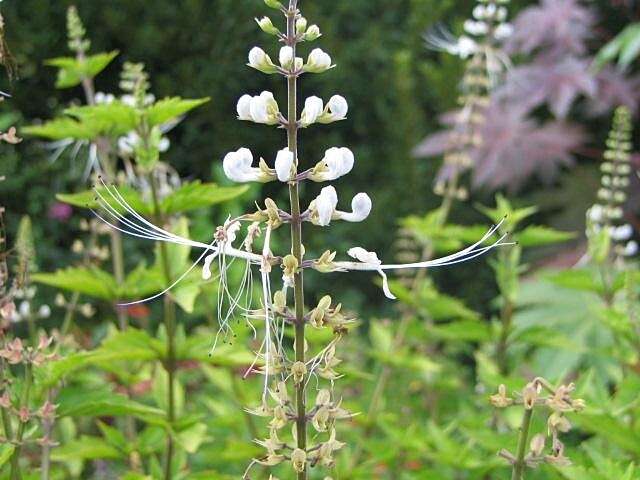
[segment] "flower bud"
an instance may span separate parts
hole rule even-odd
[[[248,59],[249,59],[248,65],[253,68],[264,73],[271,74],[277,72],[277,68],[268,55],[262,49],[258,47],[253,47],[249,53]]]
[[[282,9],[284,8],[282,4],[277,0],[264,0],[264,3],[269,7],[275,9]]]
[[[313,41],[320,37],[321,35],[320,30],[318,26],[314,24],[309,27],[305,33],[302,38],[305,41]]]
[[[535,434],[531,440],[530,444],[530,448],[531,452],[534,456],[539,457],[542,453],[544,449],[546,439],[544,435],[540,434]]]
[[[288,46],[283,46],[280,50],[279,56],[279,60],[280,64],[283,68],[288,69],[292,66],[294,59],[294,51],[292,47]]]
[[[260,19],[255,19],[261,30],[270,35],[276,35],[281,32],[274,26],[270,18],[265,16]]]
[[[332,62],[330,56],[321,49],[318,48],[313,50],[310,54],[308,58],[307,63],[304,68],[304,72],[315,73],[321,73],[326,71],[331,68]]]
[[[304,17],[299,17],[296,22],[296,32],[298,35],[302,35],[305,31],[307,28],[308,23],[306,18]]]
[[[336,208],[338,200],[336,191],[333,186],[323,187],[319,196],[314,201],[314,205],[315,215],[313,219],[315,224],[322,226],[328,226],[330,223]]]

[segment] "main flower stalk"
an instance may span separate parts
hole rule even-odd
[[[295,327],[295,361],[305,363],[305,334],[303,269],[300,268],[294,275]],[[297,116],[297,75],[292,73],[287,76],[288,90],[288,125],[287,129],[288,147],[293,154],[295,172],[297,177],[298,165],[297,138],[298,131]],[[292,254],[298,260],[298,265],[302,265],[302,223],[299,194],[299,182],[295,180],[289,183],[289,190],[291,213],[291,232]],[[296,385],[296,427],[297,447],[302,450],[306,450],[306,422],[306,406],[305,383],[304,379]],[[287,15],[287,25],[286,42],[293,50],[293,54],[295,59],[297,39],[296,34],[297,0],[290,0]],[[305,466],[304,471],[297,473],[297,479],[302,480],[307,479],[307,470]]]

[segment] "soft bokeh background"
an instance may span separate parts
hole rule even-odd
[[[302,80],[302,96],[314,94],[326,97],[338,92],[348,99],[351,109],[349,120],[332,128],[302,133],[302,156],[306,166],[314,163],[330,145],[345,145],[355,150],[357,161],[354,173],[340,182],[339,191],[344,199],[359,191],[367,191],[374,200],[374,211],[368,223],[335,227],[331,237],[335,248],[351,245],[359,239],[366,239],[368,247],[384,253],[385,258],[393,257],[393,243],[398,219],[410,213],[421,213],[438,204],[431,187],[441,160],[414,158],[412,151],[424,136],[438,129],[438,115],[454,107],[463,63],[456,58],[426,50],[422,35],[440,21],[458,31],[462,21],[467,18],[475,2],[454,0],[347,0],[306,2],[305,15],[321,26],[324,33],[320,46],[331,53],[340,68],[322,76]],[[122,54],[97,80],[98,91],[116,91],[120,67],[124,61],[145,62],[152,79],[152,88],[158,97],[178,94],[188,98],[211,96],[212,102],[194,112],[170,134],[172,146],[165,159],[187,178],[220,179],[221,159],[227,151],[246,145],[268,157],[282,144],[282,134],[271,129],[241,125],[235,119],[235,102],[245,92],[255,93],[267,88],[283,95],[278,79],[257,75],[245,66],[247,50],[264,39],[251,19],[265,13],[262,3],[254,0],[184,1],[86,1],[75,2],[86,24],[95,51],[118,49]],[[7,40],[19,64],[19,79],[4,88],[14,94],[10,107],[23,125],[50,118],[82,94],[78,89],[55,91],[53,69],[42,65],[46,59],[66,54],[65,13],[68,1],[23,0],[6,3]],[[68,226],[46,218],[55,193],[71,190],[83,172],[85,159],[49,161],[50,154],[36,141],[28,141],[2,160],[9,180],[1,188],[8,201],[9,229],[19,215],[29,214],[37,218],[39,265],[44,269],[59,264],[68,250],[71,235]],[[517,196],[521,201],[544,199],[544,220],[581,231],[584,208],[593,201],[598,148],[593,158],[577,155],[574,167],[563,169],[550,185],[544,186],[532,176],[523,182]],[[600,1],[590,3],[598,17],[586,43],[592,52],[598,49],[638,13],[633,3]],[[579,100],[569,116],[590,132],[584,151],[601,144],[608,127],[610,110],[597,117],[585,115],[584,100]],[[444,274],[444,282],[479,306],[492,295],[463,280],[468,272],[463,268]],[[369,296],[368,305],[380,305],[366,276],[343,286],[362,303]],[[486,188],[477,190],[468,206],[455,211],[456,220],[465,221],[475,217],[473,202],[491,202],[491,194]],[[513,16],[533,2],[515,1],[511,8]]]

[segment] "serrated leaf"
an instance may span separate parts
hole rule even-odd
[[[110,274],[96,267],[77,267],[58,271],[54,273],[38,273],[31,276],[32,280],[36,282],[65,290],[82,293],[89,296],[106,300],[116,300],[118,291],[117,284],[114,277]]]
[[[100,204],[96,190],[87,190],[87,191],[71,194],[57,194],[56,198],[60,201],[76,207],[85,208],[96,209],[100,208]],[[118,191],[129,205],[141,215],[152,215],[152,207],[144,202],[137,191],[129,187],[124,186],[122,187],[117,187]],[[109,206],[121,214],[125,213],[124,207],[114,198],[108,193],[104,187],[97,188],[97,192],[101,194],[104,201],[108,202]],[[100,212],[107,221],[113,222],[114,218],[107,212]]]
[[[123,300],[138,300],[150,295],[157,293],[163,290],[164,286],[164,279],[162,274],[157,267],[148,268],[143,264],[141,264],[128,274],[124,282],[121,286],[119,292],[119,298]]]
[[[94,123],[84,122],[80,122],[74,118],[63,117],[46,122],[41,125],[35,125],[22,127],[20,132],[25,135],[41,137],[51,140],[75,139],[78,140],[90,140],[96,138],[100,133],[100,125]]]
[[[177,190],[173,192],[164,199],[161,204],[161,208],[164,213],[170,215],[210,206],[228,201],[237,197],[243,194],[248,190],[248,186],[230,187],[221,187],[211,183],[202,183],[199,181],[195,181],[184,184]]]
[[[517,234],[517,239],[519,244],[524,247],[530,247],[541,246],[564,242],[575,238],[575,233],[559,231],[545,226],[532,225],[526,228]]]
[[[171,98],[166,98],[155,103],[148,108],[147,107],[146,114],[147,122],[151,127],[165,123],[178,117],[210,101],[210,98],[194,99],[182,99],[178,97],[173,97]]]
[[[78,119],[82,124],[95,125],[101,134],[109,136],[121,136],[133,130],[137,127],[139,120],[139,115],[135,108],[119,101],[107,104],[74,106],[66,109],[65,113],[70,116]]]
[[[89,79],[96,76],[108,66],[118,54],[118,51],[112,51],[88,56],[82,60],[71,57],[61,57],[48,60],[44,64],[59,68],[56,84],[56,88],[61,89],[70,88],[79,85],[85,77]]]
[[[122,452],[127,452],[129,442],[121,431],[116,428],[109,425],[101,421],[97,421],[98,427],[107,443]]]
[[[612,416],[607,415],[589,414],[584,412],[579,415],[575,415],[574,420],[581,428],[598,435],[621,448],[630,452],[636,455],[640,454],[640,435],[635,431]]]
[[[70,441],[52,450],[51,455],[52,460],[58,462],[63,462],[81,460],[110,459],[118,459],[124,456],[119,450],[112,446],[102,439],[97,437],[83,435],[79,439]]]

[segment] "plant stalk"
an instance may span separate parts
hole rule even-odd
[[[518,440],[517,452],[516,457],[516,461],[513,466],[512,476],[512,480],[522,480],[525,466],[525,455],[527,447],[529,431],[533,413],[533,408],[529,409],[526,409],[523,418]]]
[[[167,383],[167,420],[171,428],[175,420],[175,383],[176,361],[176,344],[175,340],[176,322],[176,314],[175,305],[170,296],[164,295],[164,321],[166,332],[166,357],[163,365],[167,373],[168,378]],[[166,455],[164,469],[164,480],[171,480],[172,476],[172,468],[174,448],[173,438],[171,432],[167,435],[166,450]],[[162,264],[163,272],[165,279],[168,285],[172,280],[172,276],[166,242],[159,242],[160,259]],[[160,224],[164,223],[163,215],[160,209],[160,205],[155,177],[151,173],[150,180],[156,221]]]
[[[297,362],[305,363],[305,333],[303,272],[301,267],[294,275],[295,321],[295,358]],[[291,232],[292,254],[298,261],[298,265],[302,266],[302,225],[300,207],[299,186],[297,181],[291,181],[289,187],[291,214]],[[297,142],[298,127],[297,122],[297,77],[292,74],[287,77],[288,89],[288,122],[287,133],[288,147],[294,156],[294,163],[297,172],[298,159]],[[306,451],[307,441],[307,431],[305,379],[304,378],[295,386],[296,392],[296,426],[297,448]],[[294,59],[297,40],[296,35],[297,0],[290,0],[287,15],[287,44],[294,49]],[[297,474],[297,480],[307,480],[307,467],[304,471]]]
[[[22,478],[19,463],[21,451],[21,446],[26,425],[26,422],[19,421],[19,424],[14,441],[15,441],[15,449],[12,456],[11,462],[10,479],[13,480],[19,480]],[[28,408],[31,388],[33,378],[32,373],[32,365],[28,362],[25,366],[23,390],[20,407],[23,408]]]

